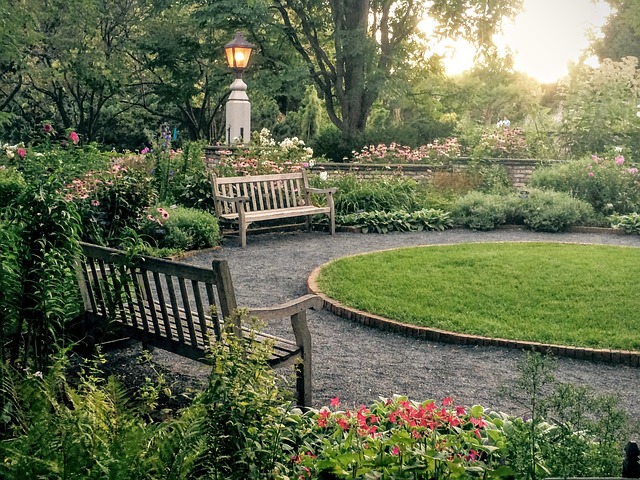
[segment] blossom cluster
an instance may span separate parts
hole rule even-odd
[[[596,155],[592,155],[591,158],[592,162],[586,165],[587,177],[595,177],[597,169],[605,169],[614,166],[619,169],[624,173],[635,177],[639,171],[637,167],[633,166],[629,167],[624,167],[625,159],[623,155],[616,155],[612,162],[603,157]]]
[[[495,442],[500,436],[494,422],[500,422],[499,416],[490,419],[484,417],[484,409],[478,405],[468,409],[460,405],[454,406],[451,397],[444,398],[439,406],[432,400],[421,403],[412,402],[402,396],[377,402],[369,408],[363,405],[354,410],[339,411],[340,402],[338,398],[331,399],[330,407],[324,407],[315,414],[314,418],[320,441],[316,448],[307,448],[293,456],[292,461],[297,468],[298,478],[310,478],[328,466],[334,473],[343,467],[345,471],[375,472],[379,465],[386,465],[386,473],[400,472],[410,464],[413,470],[437,475],[436,469],[461,468],[466,469],[491,470],[503,461]],[[434,458],[440,459],[442,463],[434,462]]]
[[[435,161],[440,161],[457,157],[461,155],[461,147],[457,138],[450,137],[443,141],[435,140],[433,142],[415,149],[392,142],[388,145],[382,144],[365,146],[360,152],[353,151],[353,162],[366,163],[395,163],[408,164],[423,163]]]
[[[305,142],[296,137],[286,138],[278,143],[272,138],[269,130],[263,129],[253,136],[253,145],[243,151],[240,155],[236,155],[231,151],[219,151],[220,159],[214,170],[216,174],[222,176],[245,175],[259,175],[296,172],[313,165],[313,150],[305,146]]]
[[[530,154],[530,149],[523,130],[519,128],[500,128],[488,133],[483,133],[478,144],[474,149],[474,155],[489,158],[527,158]]]

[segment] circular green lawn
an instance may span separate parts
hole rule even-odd
[[[318,277],[318,285],[322,292],[346,305],[402,322],[457,332],[492,337],[576,346],[640,351],[640,249],[632,247],[549,243],[473,243],[465,244],[406,248],[348,257],[331,262],[323,267]]]

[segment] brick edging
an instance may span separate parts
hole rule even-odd
[[[317,283],[317,277],[326,263],[316,268],[309,276],[307,282],[308,291],[321,297],[323,301],[323,308],[340,317],[355,321],[367,326],[427,340],[460,345],[492,346],[534,351],[542,353],[549,352],[557,356],[636,367],[640,367],[640,352],[619,350],[596,349],[581,347],[566,346],[479,336],[448,331],[398,322],[381,316],[346,306],[321,292]]]

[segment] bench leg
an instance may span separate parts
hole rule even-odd
[[[335,218],[334,211],[332,210],[329,215],[330,221],[330,234],[333,235],[335,234]]]
[[[305,407],[310,407],[312,404],[312,384],[311,359],[305,355],[302,361],[296,365],[296,402],[298,406]]]

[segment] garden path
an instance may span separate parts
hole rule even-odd
[[[458,403],[467,405],[480,404],[488,408],[516,414],[524,413],[524,409],[499,395],[499,387],[511,384],[516,376],[516,364],[523,352],[495,347],[480,347],[445,344],[416,339],[367,327],[336,316],[326,311],[309,312],[309,323],[313,342],[314,404],[326,405],[332,397],[338,396],[344,406],[357,405],[395,394],[402,394],[416,400],[432,398],[438,400],[450,395]],[[505,229],[488,232],[476,232],[458,229],[441,232],[392,233],[387,235],[344,233],[328,236],[322,232],[299,232],[255,235],[249,237],[246,250],[239,248],[235,238],[225,239],[222,251],[202,252],[183,261],[207,267],[214,257],[228,259],[233,276],[239,305],[268,306],[286,301],[306,293],[306,280],[314,268],[330,260],[348,255],[408,246],[470,242],[541,241],[591,243],[640,247],[640,237],[605,233],[574,233],[554,234],[536,233],[521,229]],[[601,394],[608,393],[618,396],[626,410],[636,419],[640,419],[640,369],[631,367],[560,358],[556,375],[560,381],[587,386]]]

